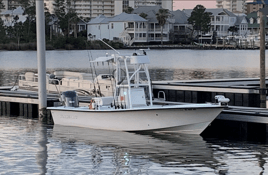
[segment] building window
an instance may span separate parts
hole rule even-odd
[[[257,21],[258,24],[260,24],[260,18],[258,18]]]
[[[113,27],[113,23],[111,23],[111,29],[113,29],[114,25]]]
[[[253,24],[254,23],[254,19],[252,18],[250,18],[250,24]]]

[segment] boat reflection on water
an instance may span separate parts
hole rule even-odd
[[[219,164],[217,160],[212,157],[212,149],[208,143],[204,141],[202,137],[198,135],[182,134],[169,134],[147,133],[135,133],[131,132],[109,131],[84,128],[56,125],[54,125],[52,136],[52,140],[60,141],[63,146],[62,154],[66,154],[70,152],[77,154],[80,152],[76,146],[82,143],[90,149],[90,154],[92,162],[88,162],[88,163],[98,167],[98,171],[112,165],[108,165],[102,162],[107,162],[107,159],[111,159],[112,164],[115,174],[119,172],[133,172],[135,168],[143,172],[156,166],[166,172],[165,168],[171,169],[171,172],[183,172],[183,169],[191,167],[196,172],[204,172],[204,168],[208,168],[208,172],[214,172]]]

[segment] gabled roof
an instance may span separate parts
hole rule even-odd
[[[123,13],[120,14],[113,17],[106,17],[103,15],[101,15],[93,19],[89,22],[87,23],[90,24],[108,24],[110,22],[125,22],[123,21],[130,22],[143,22],[147,21],[147,20],[143,18],[136,14],[128,14],[123,12]]]
[[[180,10],[176,10],[178,11],[173,11],[169,12],[173,15],[174,20],[175,18],[175,23],[180,24],[185,24],[189,22],[187,20],[188,18],[185,13]]]
[[[237,16],[237,19],[235,25],[240,25],[245,18],[246,22],[247,20],[245,16]]]
[[[136,14],[128,14],[123,12],[123,13],[120,14],[115,16],[109,20],[112,22],[127,21],[135,22],[135,21],[139,22],[143,22],[147,21],[147,20],[143,18]]]
[[[109,19],[103,15],[99,15],[99,16],[91,20],[89,20],[91,21],[87,23],[89,24],[98,24],[105,23],[109,23]]]
[[[257,12],[253,12],[249,14],[248,14],[246,18],[247,18],[248,24],[248,28],[259,28],[260,27],[257,21],[258,21],[258,17],[259,19]],[[265,28],[268,28],[267,22],[267,20],[268,22],[267,17],[263,18],[265,19]],[[250,23],[250,19],[253,18],[254,23],[252,24]]]
[[[134,9],[132,13],[137,14],[143,13],[147,14],[148,12],[153,11],[156,13],[163,7],[159,6],[139,6],[138,8]]]
[[[159,9],[163,9],[162,8],[161,6],[139,6],[138,8],[134,9],[132,13],[136,14],[140,14],[143,13],[147,14],[147,15],[146,19],[150,22],[153,23],[157,23],[158,21],[156,17],[157,12],[158,14]],[[187,20],[187,16],[182,11],[178,10],[176,11],[170,11],[170,17],[166,20],[170,23],[178,23],[183,24],[188,23]]]
[[[223,13],[227,15],[228,16],[232,17],[236,17],[236,15],[226,9],[214,8],[212,9],[206,9],[206,12],[208,12],[212,13],[213,16],[219,15],[219,14]],[[190,17],[193,10],[194,9],[186,9],[182,11],[187,14],[185,15],[188,17]]]

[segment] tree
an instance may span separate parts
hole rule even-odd
[[[145,19],[146,19],[146,18],[148,15],[142,12],[142,13],[139,14],[139,16]]]
[[[5,9],[5,5],[3,4],[3,0],[0,0],[0,9]]]
[[[135,10],[131,7],[127,7],[127,9],[123,11],[126,13],[130,14]]]
[[[201,5],[197,5],[193,10],[191,14],[190,18],[188,18],[188,23],[191,24],[192,24],[194,30],[204,32],[208,32],[210,29],[211,24],[210,26],[211,21],[210,17],[211,13],[210,12],[206,12],[205,13],[206,9],[205,7]]]
[[[64,22],[60,22],[64,19],[65,13],[65,11],[64,0],[54,0],[54,13],[58,19],[57,26],[58,24],[60,28],[64,28],[65,27],[65,23]],[[58,33],[57,34],[58,36]]]
[[[228,29],[229,32],[232,32],[232,37],[234,33],[238,31],[238,28],[235,26],[230,26]]]
[[[163,45],[163,26],[164,26],[166,22],[168,17],[169,17],[170,14],[168,9],[159,9],[158,13],[156,13],[156,17],[161,28],[161,45]]]
[[[65,0],[55,0],[54,7],[54,12],[57,17],[59,21],[58,23],[61,29],[65,36],[69,36],[70,32],[70,25],[72,22],[70,21],[76,18],[77,18],[77,14],[73,8],[72,9],[72,5],[71,0],[67,0],[66,4],[65,2],[64,4]]]
[[[6,28],[5,28],[3,20],[0,18],[0,41],[3,43],[5,41],[6,37]]]
[[[17,39],[18,46],[18,50],[20,46],[20,41],[23,31],[23,24],[22,22],[18,22],[19,18],[20,17],[16,16],[14,18],[15,23],[14,24],[14,28],[13,26],[14,30],[14,33]]]

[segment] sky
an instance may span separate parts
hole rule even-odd
[[[173,10],[177,10],[178,9],[182,10],[183,9],[193,9],[196,5],[200,4],[204,6],[206,8],[216,8],[216,0],[173,0],[174,5],[173,6]],[[251,2],[254,0],[247,0],[247,2]]]
[[[196,5],[200,4],[204,6],[206,8],[216,8],[216,0],[173,0],[174,6],[173,5],[173,10],[181,9],[179,10],[186,9],[193,9]]]

